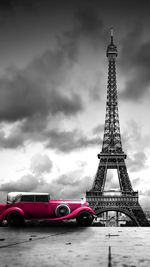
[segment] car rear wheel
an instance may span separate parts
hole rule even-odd
[[[22,214],[21,214],[17,212],[10,212],[9,214],[8,212],[7,219],[8,225],[16,227],[18,227],[22,226],[24,222],[24,218],[23,218]]]
[[[76,218],[77,224],[81,226],[90,226],[92,224],[93,220],[94,219],[92,214],[90,212],[86,211],[83,211],[79,213]]]

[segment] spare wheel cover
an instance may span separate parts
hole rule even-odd
[[[56,207],[55,212],[55,213],[57,217],[62,217],[67,215],[71,213],[69,212],[71,212],[69,206],[67,204],[61,203],[63,204],[60,204]]]

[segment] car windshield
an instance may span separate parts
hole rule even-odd
[[[7,197],[7,202],[8,204],[13,203],[15,203],[20,202],[21,198],[21,194],[17,193],[17,195],[14,191],[14,193],[12,192],[8,194]]]

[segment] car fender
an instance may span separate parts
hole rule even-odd
[[[94,217],[95,215],[96,217],[95,213],[91,208],[87,207],[82,207],[78,208],[69,214],[65,216],[61,217],[53,218],[46,219],[48,220],[52,220],[50,221],[54,220],[52,221],[59,220],[72,219],[76,218],[76,217],[79,213],[80,212],[86,210],[92,213]]]
[[[6,210],[5,211],[2,215],[1,213],[1,219],[4,220],[5,220],[9,212],[15,211],[19,213],[21,213],[22,216],[24,216],[24,214],[23,210],[17,207],[13,207],[9,208]]]
[[[94,217],[96,215],[94,211],[90,208],[85,206],[84,206],[82,207],[81,207],[75,210],[71,213],[69,214],[72,215],[71,218],[73,215],[74,219],[81,211],[86,211],[84,210],[88,211],[93,214]]]

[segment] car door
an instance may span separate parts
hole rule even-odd
[[[32,218],[36,216],[35,211],[34,195],[22,195],[21,200],[21,201],[22,202],[18,203],[18,207],[20,207],[24,212],[24,217],[27,218]]]
[[[34,205],[35,203],[34,209],[35,209],[34,213],[35,212],[37,218],[49,218],[53,217],[53,211],[50,204],[49,200],[49,196],[47,195],[35,195],[35,200]]]

